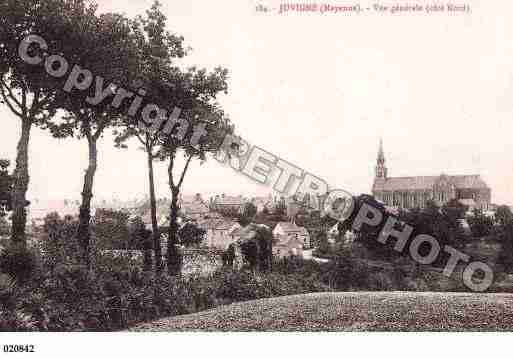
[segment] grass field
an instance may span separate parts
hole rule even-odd
[[[513,331],[513,294],[440,293],[430,292],[333,292],[288,296],[235,303],[199,313],[168,318],[139,325],[129,330],[135,331],[496,331]]]

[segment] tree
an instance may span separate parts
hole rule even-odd
[[[505,205],[501,205],[496,210],[494,219],[496,226],[495,232],[502,245],[502,250],[500,255],[499,260],[502,263],[510,270],[513,266],[513,214],[510,208]]]
[[[76,23],[72,33],[67,35],[75,40],[66,54],[67,62],[76,64],[68,77],[74,79],[68,87],[58,93],[54,106],[64,110],[66,114],[59,122],[52,122],[49,126],[52,133],[56,138],[73,137],[86,140],[88,149],[88,166],[84,174],[84,178],[77,236],[82,247],[84,263],[89,267],[90,259],[90,238],[91,200],[93,196],[94,181],[98,163],[98,143],[107,129],[119,126],[121,116],[127,111],[129,101],[122,101],[129,97],[127,89],[133,82],[137,67],[137,44],[133,35],[130,20],[119,14],[95,14],[96,7],[92,7],[83,12]]]
[[[505,205],[500,205],[497,209],[495,213],[495,223],[503,227],[507,226],[509,224],[513,223],[513,214],[510,208],[511,207],[509,207]]]
[[[38,63],[37,59],[41,60],[45,51],[59,53],[74,40],[67,37],[78,13],[84,9],[84,1],[76,0],[5,0],[0,3],[0,72],[0,100],[21,122],[21,132],[17,147],[16,165],[13,175],[12,208],[12,232],[11,237],[13,242],[25,248],[26,242],[25,232],[26,224],[26,194],[29,184],[29,163],[28,152],[31,128],[35,126],[44,127],[48,120],[54,116],[56,110],[50,107],[57,89],[55,85],[55,79],[42,69],[43,61]],[[36,37],[28,38],[28,34],[37,34],[39,45],[30,42]],[[39,40],[46,39],[45,45]]]
[[[165,31],[166,17],[162,14],[159,3],[155,2],[144,18],[140,16],[134,20],[132,26],[137,38],[139,53],[138,64],[139,68],[138,73],[142,88],[157,88],[162,86],[162,72],[165,67],[169,68],[172,64],[172,59],[183,57],[186,52],[183,46],[183,38]],[[153,237],[153,245],[155,257],[155,269],[159,273],[162,267],[162,260],[160,238],[160,233],[158,228],[153,164],[157,157],[158,141],[157,134],[140,127],[130,118],[126,117],[120,130],[115,132],[115,142],[117,147],[126,148],[126,142],[130,139],[135,137],[139,142],[146,153],[147,159],[150,206]]]
[[[487,236],[491,233],[493,226],[493,219],[490,217],[485,215],[482,209],[474,208],[472,215],[467,217],[467,222],[468,222],[473,236],[477,238],[481,238]]]
[[[268,271],[272,269],[272,259],[273,255],[272,250],[273,240],[273,236],[270,228],[264,225],[250,224],[241,230],[240,237],[240,247],[242,256],[252,269],[262,271]],[[234,244],[232,244],[230,249],[228,250],[233,251]]]
[[[450,233],[450,241],[452,245],[458,246],[464,243],[468,238],[463,229],[462,225],[461,220],[465,218],[465,214],[468,210],[468,207],[464,205],[456,199],[452,199],[441,208],[442,215],[443,220],[448,228]]]
[[[8,173],[8,168],[10,165],[10,161],[6,160],[0,160],[0,218],[6,217],[6,212],[12,210],[11,194],[12,192],[13,180],[12,176]]]
[[[161,138],[161,147],[159,153],[159,159],[168,161],[168,170],[169,186],[171,193],[171,202],[170,209],[167,250],[167,265],[169,274],[176,275],[180,273],[182,260],[181,255],[176,247],[178,227],[177,220],[179,211],[178,200],[183,183],[191,161],[195,158],[199,159],[202,163],[207,160],[207,153],[216,153],[225,136],[229,131],[233,131],[229,120],[221,109],[215,104],[209,104],[208,100],[214,99],[218,92],[226,90],[226,70],[218,69],[211,74],[207,74],[205,70],[196,71],[195,69],[190,69],[186,77],[190,83],[190,88],[195,89],[189,96],[195,94],[192,106],[187,111],[183,112],[185,119],[189,122],[188,130],[182,134],[176,133],[176,125],[168,137]],[[184,154],[185,164],[181,170],[177,169],[176,162],[177,156],[180,152]],[[203,133],[203,137],[196,142],[194,132],[207,124],[207,128]],[[176,179],[176,172],[181,173]]]
[[[315,239],[316,245],[316,249],[315,254],[316,256],[330,254],[331,250],[331,247],[329,241],[328,243],[328,238],[327,233],[323,232],[318,232]]]
[[[181,244],[187,247],[194,246],[198,246],[204,241],[206,233],[204,229],[199,227],[193,223],[190,222],[185,224],[179,229],[178,234],[179,239]]]
[[[130,243],[130,247],[133,248],[142,249],[144,252],[144,266],[145,270],[151,270],[152,264],[152,260],[151,251],[153,247],[153,243],[151,239],[152,233],[147,228],[141,217],[138,216],[131,219],[129,223]]]
[[[397,216],[389,212],[383,204],[375,200],[372,196],[366,195],[361,195],[354,198],[355,207],[350,217],[339,226],[339,231],[351,229],[352,224],[360,210],[361,206],[365,203],[379,210],[384,215],[379,225],[375,226],[370,226],[364,225],[356,234],[356,240],[363,244],[375,257],[388,260],[393,259],[401,255],[408,255],[408,251],[397,252],[394,248],[394,241],[389,241],[384,244],[380,243],[377,239],[385,224],[390,217],[399,219],[395,226],[395,230],[403,230],[406,223],[414,228],[408,240],[405,244],[403,248],[409,248],[411,242],[417,235],[426,234],[431,235],[436,238],[442,249],[445,245],[449,245],[457,247],[462,244],[465,237],[459,220],[462,214],[461,208],[455,204],[441,208],[436,205],[434,201],[428,201],[425,208],[406,211],[401,211]],[[420,251],[422,255],[427,248],[421,247]],[[440,262],[445,259],[442,255],[437,258]]]
[[[9,235],[11,230],[8,222],[4,217],[0,216],[0,236],[5,236]]]
[[[499,262],[503,263],[509,271],[513,268],[513,222],[509,222],[504,225],[500,232],[498,233],[502,246],[502,250],[499,257]]]
[[[276,202],[274,212],[275,215],[285,216],[287,208],[284,198],[283,197],[278,201]]]
[[[79,258],[79,248],[75,238],[75,234],[78,223],[73,217],[69,216],[61,218],[59,214],[55,212],[47,214],[44,220],[43,231],[41,244],[44,254],[45,252],[44,261],[45,264],[52,272],[58,264],[73,264],[78,262]]]
[[[121,211],[106,209],[97,209],[94,218],[94,232],[95,232],[99,247],[105,249],[133,249],[132,243],[130,241],[130,236],[128,224],[129,224],[129,215]]]
[[[170,225],[168,230],[167,257],[168,271],[172,274],[179,274],[181,259],[176,247],[178,226],[176,221],[178,213],[178,198],[186,173],[193,158],[198,158],[202,161],[206,160],[206,153],[217,151],[225,135],[233,129],[223,112],[215,102],[218,93],[227,91],[227,69],[215,68],[212,72],[194,67],[184,70],[172,64],[168,57],[169,53],[162,38],[165,19],[158,10],[158,5],[154,5],[148,14],[147,23],[141,21],[148,36],[148,43],[156,44],[157,54],[149,56],[157,62],[147,71],[141,73],[152,75],[141,107],[153,106],[153,112],[157,114],[152,118],[145,118],[144,113],[135,123],[142,132],[148,131],[151,135],[157,134],[157,158],[162,161],[168,161],[168,174],[171,193],[170,218]],[[182,38],[169,38],[174,47],[171,55],[182,50]],[[185,163],[181,171],[177,169],[176,155],[184,153]],[[134,26],[137,39],[141,39],[140,27]],[[154,75],[158,69],[158,76]]]
[[[248,202],[243,205],[243,209],[242,212],[239,217],[239,222],[243,227],[247,225],[253,221],[257,213],[257,207],[252,203]]]

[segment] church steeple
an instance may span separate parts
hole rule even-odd
[[[381,138],[380,138],[378,154],[377,159],[377,163],[375,169],[375,177],[377,178],[381,178],[386,179],[387,177],[387,169],[385,165],[385,158],[383,148],[383,143]]]

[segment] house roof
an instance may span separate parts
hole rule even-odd
[[[239,225],[240,226],[235,226],[231,228],[230,232],[230,236],[231,235],[239,237],[241,236],[242,230],[243,228]]]
[[[239,206],[244,204],[244,201],[242,197],[226,196],[222,197],[217,197],[215,200],[215,204],[218,205],[224,205]]]
[[[70,201],[69,200],[67,204],[64,200],[52,200],[48,201],[33,201],[28,208],[28,215],[33,219],[43,218],[50,213],[56,212],[62,217],[68,215],[75,216],[79,214],[79,206]]]
[[[432,189],[435,184],[444,176],[426,176],[404,177],[391,177],[384,180],[380,179],[375,179],[373,187],[373,190],[384,191],[409,190],[423,190]],[[489,188],[480,175],[457,175],[455,176],[445,176],[449,182],[453,184],[456,188],[477,189],[485,189]]]
[[[213,230],[225,230],[227,231],[233,228],[240,227],[240,226],[237,222],[228,220],[220,219],[212,218],[214,219],[208,219],[198,222],[198,225],[206,230],[212,229]]]
[[[252,224],[249,224],[244,227],[239,227],[238,229],[234,229],[234,230],[231,234],[240,237],[236,240],[240,243],[241,243],[247,240],[250,240],[255,237],[260,229],[264,229],[269,232],[270,228],[267,226],[268,225],[251,223]]]
[[[181,195],[179,199],[179,202],[184,203],[203,203],[204,201],[200,194],[195,194],[197,195]]]
[[[207,213],[209,212],[209,208],[204,203],[198,202],[194,202],[196,203],[182,203],[181,206],[181,210],[186,214],[200,214]]]
[[[264,206],[268,206],[272,205],[272,201],[270,198],[264,197],[256,197],[251,200],[251,203],[257,206],[260,205]]]
[[[167,215],[157,212],[157,222],[159,226],[168,226],[169,224],[169,220]],[[151,225],[152,221],[151,216],[151,212],[149,212],[144,215],[141,218],[143,222],[143,223]]]
[[[290,248],[288,249],[297,248],[303,248],[304,242],[303,244],[303,240],[294,238],[290,238],[290,239],[285,241],[276,243],[274,246],[274,247],[283,248]]]
[[[284,232],[289,233],[297,233],[299,234],[308,235],[308,232],[305,227],[302,227],[290,222],[278,222],[275,228],[279,226],[283,229]]]

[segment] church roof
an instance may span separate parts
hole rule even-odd
[[[459,202],[464,205],[469,207],[472,208],[476,206],[475,200],[471,198],[467,199],[460,199]]]
[[[442,176],[416,176],[414,177],[392,177],[384,179],[375,179],[373,187],[373,191],[387,191],[410,190],[421,190],[432,189],[435,184]],[[489,188],[480,175],[458,175],[454,176],[446,176],[449,181],[457,188],[474,189],[485,189]]]

